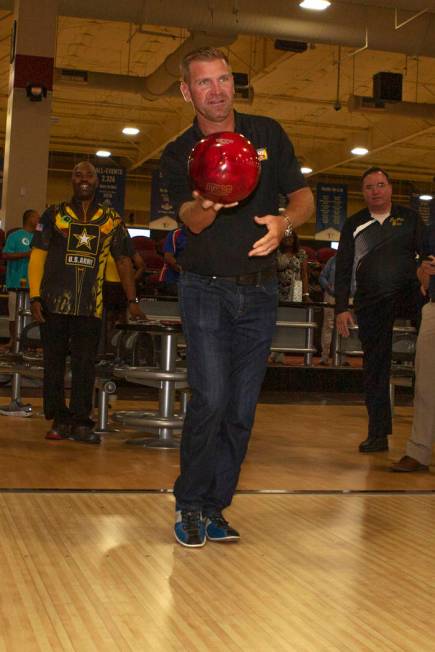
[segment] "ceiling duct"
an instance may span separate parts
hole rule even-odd
[[[422,0],[340,0],[320,15],[316,12],[308,12],[300,8],[296,2],[291,3],[286,0],[237,0],[237,12],[234,0],[221,0],[213,4],[208,0],[188,0],[163,2],[159,0],[130,0],[124,3],[113,0],[59,0],[59,15],[91,19],[108,20],[150,25],[185,28],[193,32],[207,32],[231,34],[245,34],[302,42],[340,45],[356,48],[363,47],[368,33],[368,47],[372,50],[395,52],[411,55],[435,57],[435,18],[432,3]],[[405,26],[400,29],[395,28],[395,10],[400,12],[400,18]],[[0,0],[0,8],[10,10],[13,6],[13,0]],[[424,14],[412,19],[422,9],[427,9]]]
[[[59,14],[131,22],[142,24],[185,28],[192,32],[208,32],[238,35],[245,34],[301,42],[342,45],[358,49],[365,44],[367,29],[369,49],[402,53],[410,55],[435,56],[435,17],[432,10],[409,22],[401,29],[395,29],[395,9],[400,10],[400,20],[404,21],[432,3],[427,3],[422,7],[422,0],[364,0],[353,2],[346,0],[334,3],[326,12],[310,12],[299,7],[298,3],[285,0],[237,0],[237,12],[234,0],[220,0],[212,3],[208,0],[165,1],[159,0],[131,0],[123,3],[111,0],[59,0]]]
[[[148,76],[144,77],[87,71],[66,71],[56,68],[56,85],[72,82],[84,84],[95,89],[129,93],[142,95],[147,100],[155,100],[166,95],[172,95],[178,91],[178,84],[180,77],[179,64],[183,57],[191,51],[204,46],[217,47],[227,46],[235,40],[236,35],[213,34],[202,32],[197,32],[190,35],[175,51],[171,53],[155,71]]]

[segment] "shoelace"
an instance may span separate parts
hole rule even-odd
[[[219,527],[224,528],[228,528],[229,524],[220,512],[216,512],[208,516],[208,519],[213,522],[213,523]]]
[[[192,511],[194,512],[182,512],[182,521],[184,529],[188,532],[193,532],[199,530],[201,523],[201,516],[200,512]]]

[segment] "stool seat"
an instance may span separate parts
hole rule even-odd
[[[150,334],[163,335],[177,334],[182,332],[182,327],[179,321],[166,321],[161,322],[149,321],[137,321],[124,324],[117,324],[116,328],[120,330],[127,331],[145,332]]]

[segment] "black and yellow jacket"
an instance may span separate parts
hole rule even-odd
[[[58,314],[102,317],[102,287],[107,259],[110,252],[114,259],[131,255],[130,237],[118,213],[111,208],[93,202],[84,216],[81,203],[73,199],[72,201],[50,206],[43,214],[37,227],[32,244],[32,255],[29,273],[30,296],[40,296],[44,310]]]

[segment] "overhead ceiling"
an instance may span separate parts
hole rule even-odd
[[[192,120],[192,110],[174,88],[180,48],[190,37],[221,46],[228,52],[234,71],[247,72],[254,92],[252,102],[237,102],[237,109],[254,114],[265,114],[280,120],[295,145],[298,156],[318,174],[357,175],[370,164],[384,165],[396,178],[412,180],[419,184],[431,183],[435,167],[435,106],[418,113],[415,103],[435,104],[435,3],[416,0],[335,0],[330,9],[321,14],[300,9],[296,0],[123,0],[59,0],[59,12],[56,61],[57,74],[52,103],[51,157],[56,164],[69,158],[94,154],[97,148],[108,148],[115,159],[138,174],[153,166],[165,144],[186,128]],[[403,74],[403,104],[383,109],[349,110],[348,103],[350,96],[372,96],[372,76],[379,71],[396,72]],[[12,1],[0,0],[0,132],[4,135],[9,73],[9,38],[12,22]],[[275,49],[275,39],[307,42],[306,52],[298,53]],[[351,144],[367,143],[371,153],[360,160],[349,153]],[[88,71],[87,83],[78,75],[75,81],[67,81],[61,70]],[[138,126],[140,135],[126,138],[120,131],[126,125]]]

